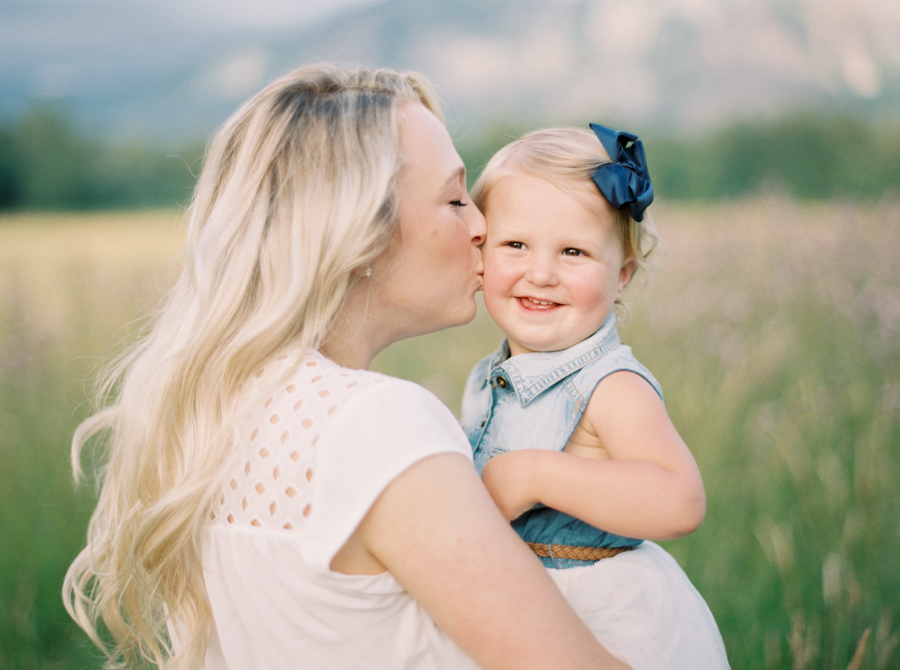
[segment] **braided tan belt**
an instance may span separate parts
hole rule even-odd
[[[534,551],[537,556],[544,558],[551,558],[570,559],[586,561],[597,561],[615,556],[623,552],[635,549],[631,546],[614,548],[605,548],[585,547],[562,545],[550,545],[538,543],[527,542],[528,546]]]

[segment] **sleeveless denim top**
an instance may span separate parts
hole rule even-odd
[[[531,448],[563,450],[579,421],[597,384],[613,372],[627,370],[643,376],[662,399],[661,387],[651,373],[633,357],[630,347],[620,343],[617,333],[615,315],[611,312],[600,329],[586,340],[562,351],[526,353],[511,357],[506,339],[499,349],[476,364],[468,377],[462,401],[462,424],[474,452],[474,461],[480,475],[488,459],[511,450]],[[622,547],[639,545],[642,540],[623,537],[596,528],[571,516],[539,504],[512,522],[513,527],[526,542],[593,547]],[[550,557],[541,559],[547,567],[563,568],[584,565],[590,562]]]

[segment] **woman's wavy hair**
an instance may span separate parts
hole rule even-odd
[[[593,132],[575,127],[558,127],[533,131],[504,146],[489,160],[473,186],[471,196],[475,204],[484,212],[489,193],[502,178],[518,173],[525,173],[548,181],[565,191],[574,194],[571,188],[573,183],[592,184],[591,175],[598,166],[612,162],[608,154]],[[649,257],[660,241],[652,220],[646,214],[642,222],[635,221],[626,206],[617,211],[618,230],[626,259],[633,256],[638,270],[647,271],[650,265]],[[597,191],[598,198],[604,197]]]
[[[361,269],[387,248],[397,228],[396,182],[403,163],[399,139],[398,108],[403,101],[421,103],[443,121],[427,80],[414,73],[318,65],[302,68],[272,83],[241,107],[219,131],[211,143],[187,215],[187,239],[182,274],[153,320],[148,335],[111,365],[99,388],[97,413],[82,423],[73,438],[72,459],[76,482],[82,477],[81,458],[86,441],[99,433],[108,453],[100,474],[99,500],[88,529],[87,543],[67,572],[62,593],[69,613],[107,655],[107,667],[195,668],[201,666],[212,626],[200,561],[200,529],[207,519],[228,458],[241,391],[248,379],[271,357],[290,345],[312,350],[323,343]],[[167,625],[172,620],[180,642],[174,649]]]

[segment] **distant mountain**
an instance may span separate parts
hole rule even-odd
[[[335,21],[276,49],[282,64],[313,58],[371,60],[396,67],[417,67],[438,82],[448,99],[474,115],[493,117],[512,115],[544,121],[604,116],[678,128],[702,128],[736,116],[777,115],[795,107],[834,106],[868,113],[900,116],[900,4],[894,0],[687,0],[574,0],[550,2],[535,0],[471,0],[451,3],[393,0]]]
[[[666,130],[699,131],[735,118],[776,117],[798,109],[818,108],[900,121],[900,3],[895,0],[481,0],[387,0],[302,29],[232,31],[213,38],[178,40],[176,52],[161,63],[123,59],[103,65],[127,84],[114,90],[94,87],[75,90],[64,97],[85,123],[110,133],[144,133],[161,139],[206,134],[264,82],[300,64],[315,61],[359,63],[422,71],[434,82],[446,104],[451,120],[465,132],[486,122],[514,119],[524,125],[595,119],[635,128],[650,126]],[[0,93],[0,106],[13,98]]]

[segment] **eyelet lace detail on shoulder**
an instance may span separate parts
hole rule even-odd
[[[320,434],[352,394],[369,385],[383,380],[382,376],[368,372],[342,368],[315,351],[306,356],[286,381],[276,384],[296,362],[297,354],[282,355],[255,376],[250,392],[264,399],[236,429],[236,448],[241,456],[228,476],[210,515],[211,524],[218,526],[294,530],[302,527],[306,518],[315,513],[312,504],[312,490],[316,484],[315,455]],[[275,390],[260,396],[268,388]]]

